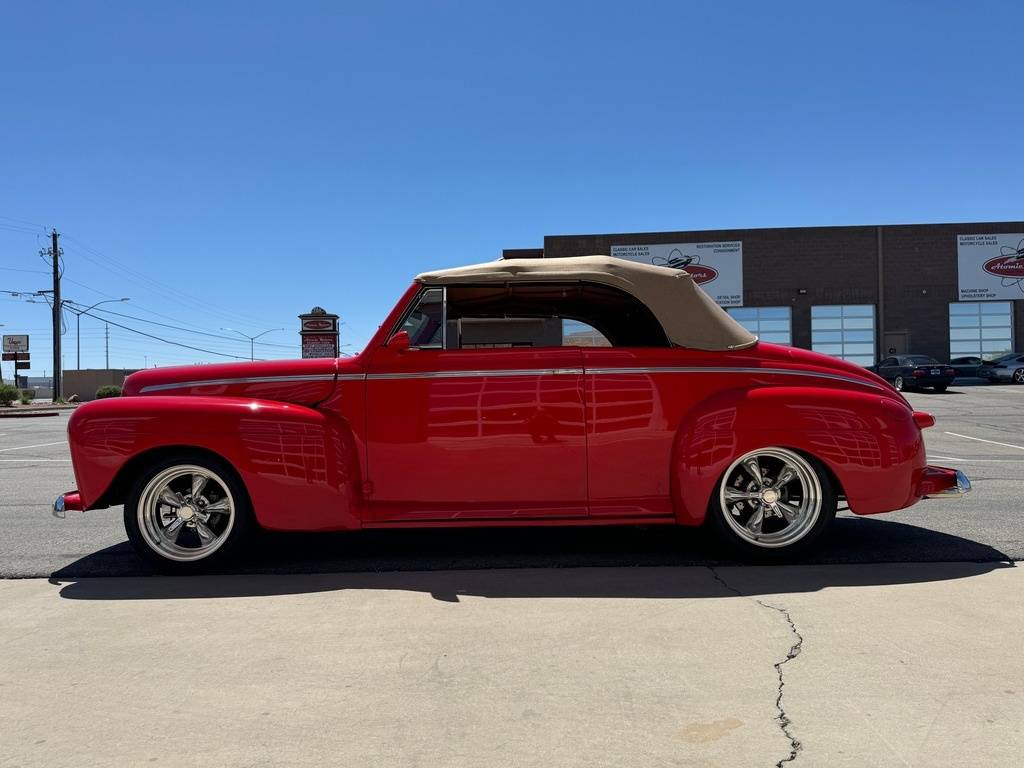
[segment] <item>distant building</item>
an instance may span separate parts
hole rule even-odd
[[[993,357],[1020,346],[1024,336],[1024,221],[1004,222],[750,229],[546,236],[543,248],[504,250],[503,258],[550,258],[602,254],[684,269],[735,318],[763,340],[811,349],[870,366],[886,355],[910,352],[930,355],[941,360],[965,356]]]

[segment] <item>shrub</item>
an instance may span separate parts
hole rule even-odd
[[[20,396],[20,400],[23,405],[27,405],[31,403],[34,399],[35,395],[35,390],[21,390]]]
[[[121,394],[121,387],[114,385],[106,385],[99,388],[96,393],[96,398],[98,399],[114,397],[119,397]]]
[[[0,405],[5,406],[11,406],[15,400],[20,399],[20,391],[14,386],[7,384],[0,384]]]

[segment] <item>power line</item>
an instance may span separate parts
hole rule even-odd
[[[43,225],[39,224],[22,219],[0,215],[0,219],[37,228],[45,233],[48,229]]]
[[[0,229],[13,232],[34,235],[38,235],[39,231],[30,228],[9,224],[4,222],[0,222]]]
[[[39,270],[32,270],[16,268],[4,267],[0,267],[0,271],[7,271],[25,273],[40,274],[44,274],[48,275],[49,273],[45,271]]]
[[[119,328],[171,345],[185,348],[209,354],[241,360],[248,360],[245,357],[197,347],[179,342],[175,342],[116,322],[111,320],[87,313],[82,313]]]
[[[66,240],[76,244],[84,253],[85,258],[100,266],[110,270],[110,266],[96,261],[98,259],[108,262],[116,267],[118,272],[128,278],[155,286],[159,291],[161,295],[174,294],[191,303],[201,308],[208,313],[230,318],[237,320],[241,319],[248,323],[260,324],[266,320],[251,318],[238,312],[226,312],[211,308],[208,303],[186,293],[175,287],[149,277],[118,260],[93,248],[76,238],[69,236],[65,236]],[[96,259],[90,258],[89,253]]]
[[[237,343],[241,340],[220,334],[216,334],[204,331],[199,331],[137,317],[135,316],[104,309],[97,309],[96,311],[142,322],[184,332],[199,335],[230,341]],[[296,344],[288,345],[269,342],[258,342],[257,340],[256,344],[266,346],[291,349],[297,348],[301,345]]]

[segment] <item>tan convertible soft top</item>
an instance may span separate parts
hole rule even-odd
[[[694,349],[720,351],[747,347],[757,342],[757,337],[747,331],[695,284],[688,272],[671,268],[644,264],[606,256],[498,260],[491,262],[423,273],[415,279],[425,285],[481,284],[517,282],[586,282],[603,284],[623,290],[641,301],[652,311],[673,344]]]

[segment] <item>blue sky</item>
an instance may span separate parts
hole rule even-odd
[[[65,234],[66,296],[83,303],[128,296],[114,311],[212,334],[204,336],[119,317],[119,322],[190,345],[246,356],[249,343],[216,338],[225,326],[251,333],[284,326],[264,339],[297,348],[297,314],[317,304],[343,315],[343,341],[358,351],[417,271],[496,258],[504,247],[539,247],[545,234],[743,227],[1021,219],[1024,215],[1022,6],[1018,3],[555,3],[513,2],[373,3],[14,3],[4,6],[0,45],[0,291],[48,288],[37,235],[50,226]],[[174,347],[111,328],[111,365],[134,367],[229,359]],[[32,333],[34,375],[50,368],[47,307],[0,296],[2,331]],[[103,325],[86,317],[82,323],[83,367],[103,366]],[[74,318],[64,341],[66,366],[74,367]],[[258,357],[289,356],[288,347],[263,347]]]

